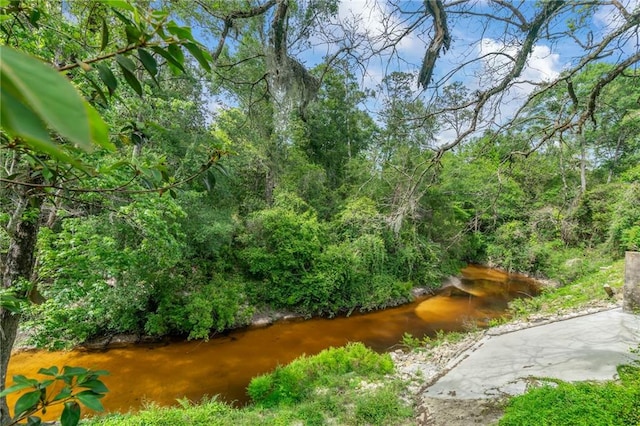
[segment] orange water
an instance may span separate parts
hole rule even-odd
[[[352,341],[360,341],[378,351],[386,351],[397,347],[405,332],[417,337],[435,334],[437,330],[453,331],[476,325],[485,325],[488,320],[503,315],[509,299],[536,292],[535,282],[522,277],[508,275],[502,272],[474,266],[463,269],[463,277],[458,287],[469,291],[445,291],[441,294],[398,307],[375,312],[331,319],[292,320],[279,322],[266,327],[237,330],[206,341],[183,341],[161,345],[136,345],[99,352],[76,350],[64,352],[29,351],[14,353],[9,366],[8,377],[18,374],[36,377],[38,369],[55,365],[61,367],[66,365],[111,371],[111,375],[103,379],[110,391],[102,401],[107,411],[125,411],[139,409],[145,401],[153,401],[161,405],[174,405],[177,399],[185,397],[198,402],[203,396],[220,395],[223,399],[241,404],[247,401],[245,388],[252,377],[269,371],[280,364],[285,364],[303,354],[311,355],[331,346],[340,346]],[[60,413],[52,408],[43,419],[53,419]],[[9,399],[10,407],[15,403],[15,397]]]

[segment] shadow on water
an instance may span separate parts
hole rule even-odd
[[[219,395],[226,401],[242,404],[248,400],[244,389],[252,377],[270,371],[278,365],[287,363],[303,354],[311,355],[331,346],[340,346],[352,341],[360,341],[379,352],[390,350],[400,342],[404,333],[409,333],[416,337],[433,336],[438,331],[462,331],[471,327],[486,326],[490,320],[504,315],[509,301],[515,298],[535,294],[538,288],[534,280],[472,265],[462,270],[462,277],[450,279],[436,295],[419,299],[410,304],[374,312],[330,319],[321,318],[282,321],[265,327],[236,330],[207,341],[184,341],[163,345],[136,345],[99,352],[76,350],[64,352],[26,351],[14,354],[9,365],[8,378],[18,373],[34,377],[40,367],[71,365],[111,371],[111,375],[104,380],[110,390],[103,402],[107,411],[124,411],[139,409],[147,400],[162,405],[174,405],[177,399],[185,397],[198,402],[203,396]],[[52,419],[59,413],[52,409],[45,417]]]

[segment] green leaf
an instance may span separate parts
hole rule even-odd
[[[113,8],[116,8],[133,12],[135,9],[133,5],[128,2],[124,0],[100,0],[104,3]]]
[[[108,388],[106,387],[102,381],[94,379],[95,380],[90,380],[85,382],[81,384],[81,386],[89,389],[97,393],[104,393],[108,392]]]
[[[41,16],[41,13],[39,9],[35,8],[31,11],[29,18],[30,23],[34,26],[34,27],[39,28],[38,23],[37,23]]]
[[[55,376],[58,374],[59,370],[57,366],[51,366],[53,367],[45,368],[40,368],[38,372],[38,374],[40,374],[50,376]]]
[[[149,52],[144,49],[138,48],[138,56],[143,65],[155,82],[156,80],[155,78],[158,72],[157,63],[155,59]]]
[[[104,92],[100,86],[87,74],[85,72],[85,77],[89,82],[94,89],[94,100],[95,98],[95,94],[97,93],[104,103],[104,106],[107,106],[109,102],[108,101]]]
[[[28,388],[32,387],[34,386],[30,383],[21,383],[19,384],[15,384],[7,388],[1,392],[0,393],[0,397],[3,397],[11,393],[19,391]]]
[[[91,129],[92,141],[97,145],[110,151],[115,151],[115,145],[110,142],[108,134],[108,127],[94,107],[87,102],[85,102],[85,107],[90,121]]]
[[[100,78],[105,84],[108,88],[110,95],[113,95],[118,85],[117,80],[109,67],[104,64],[98,64],[97,67]]]
[[[54,380],[50,379],[51,380],[45,380],[41,381],[38,385],[38,388],[44,391],[47,387],[54,383]],[[45,174],[44,171],[48,169],[43,169],[43,175]]]
[[[63,369],[63,374],[61,375],[68,377],[81,375],[89,373],[89,370],[85,369],[86,368],[80,367],[64,366]]]
[[[46,126],[36,114],[23,103],[14,97],[12,93],[6,90],[7,85],[3,85],[0,89],[1,96],[0,100],[2,107],[0,111],[0,120],[4,128],[12,135],[22,137],[29,140],[38,141],[42,144],[49,145],[52,150],[57,150],[59,149],[52,141]]]
[[[209,170],[204,174],[203,178],[203,182],[208,191],[211,191],[215,186],[216,182],[216,178],[214,173],[210,170]]]
[[[152,50],[157,53],[161,56],[166,59],[168,63],[179,70],[184,73],[186,71],[185,70],[182,63],[176,58],[166,50],[162,48],[157,46],[152,46]]]
[[[127,39],[128,44],[138,44],[141,40],[142,33],[138,28],[133,25],[128,25],[125,27],[125,31]]]
[[[29,426],[38,426],[42,425],[42,421],[41,418],[33,416],[31,416],[27,418],[27,422],[26,425]]]
[[[167,49],[170,54],[182,65],[184,64],[184,60],[185,60],[183,51],[182,50],[178,45],[172,44],[170,45],[169,45]],[[183,67],[182,70],[184,69]]]
[[[27,418],[27,426],[39,426],[43,423],[42,422],[41,418],[33,416],[31,416]]]
[[[40,400],[41,392],[40,390],[29,392],[21,396],[17,401],[15,405],[14,412],[17,417],[35,408]]]
[[[105,49],[109,42],[109,34],[107,22],[104,18],[102,21],[102,34],[100,51],[102,51]]]
[[[169,32],[177,37],[181,40],[188,40],[193,42],[195,41],[191,33],[191,29],[187,26],[183,27],[178,26],[174,21],[170,21],[166,26],[166,28]]]
[[[209,72],[211,71],[211,67],[204,54],[200,47],[193,43],[186,43],[184,46],[191,54],[198,61],[202,68]]]
[[[27,384],[33,386],[37,386],[38,382],[36,379],[28,378],[26,376],[22,375],[17,375],[13,376],[13,381],[18,384]]]
[[[113,12],[119,20],[121,20],[125,25],[134,25],[132,21],[117,10],[113,9]]]
[[[8,83],[18,91],[13,94],[15,99],[34,112],[44,122],[62,136],[87,151],[91,151],[91,132],[82,97],[69,81],[57,72],[37,59],[6,46],[0,46],[0,63],[1,85],[4,86]]]
[[[71,402],[66,402],[60,419],[62,426],[74,426],[78,424],[80,419],[81,410],[79,404],[74,401],[69,401]]]
[[[132,72],[119,62],[120,67],[123,75],[129,86],[133,88],[139,96],[142,96],[143,92],[140,82],[138,80]]]
[[[72,392],[71,388],[67,386],[66,386],[53,398],[52,402],[53,401],[63,400],[68,398],[71,396]]]
[[[136,67],[134,62],[129,58],[125,56],[119,54],[117,55],[116,56],[116,60],[120,66],[126,69],[132,73],[136,72]]]
[[[102,411],[105,409],[99,399],[105,396],[101,394],[96,394],[95,392],[88,390],[89,391],[84,391],[77,394],[75,396],[80,402],[88,408],[95,411]]]

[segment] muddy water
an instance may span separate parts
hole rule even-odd
[[[110,391],[102,401],[107,411],[125,411],[138,409],[146,401],[154,401],[162,406],[176,404],[176,399],[186,397],[197,402],[204,396],[220,395],[223,399],[241,404],[246,401],[245,388],[252,377],[269,371],[279,364],[284,364],[303,354],[312,355],[327,347],[343,345],[351,341],[360,341],[380,352],[396,348],[405,332],[418,337],[435,334],[438,330],[455,331],[478,325],[483,326],[491,319],[503,315],[508,301],[536,291],[536,283],[525,278],[479,267],[471,266],[463,270],[462,278],[450,281],[450,286],[435,296],[421,299],[411,304],[376,312],[339,318],[283,321],[266,327],[237,330],[208,341],[177,342],[165,345],[138,345],[98,352],[76,350],[65,352],[26,351],[13,354],[9,367],[8,377],[19,374],[35,377],[38,369],[42,367],[70,365],[111,371],[111,375],[103,379]],[[46,417],[53,418],[58,414],[52,409]]]

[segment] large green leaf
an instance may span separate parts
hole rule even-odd
[[[198,61],[202,68],[208,72],[212,71],[210,65],[206,58],[205,53],[201,50],[199,46],[194,43],[186,43],[184,46],[191,54]]]
[[[108,88],[110,95],[113,95],[118,85],[117,80],[110,68],[104,64],[98,64],[97,67],[100,78],[105,84]]]
[[[101,380],[93,379],[94,380],[89,380],[82,383],[81,386],[89,389],[97,393],[104,393],[108,392],[108,389]]]
[[[102,0],[102,2],[112,7],[122,9],[122,10],[133,11],[135,10],[134,6],[128,2],[124,0]]]
[[[81,410],[79,404],[74,401],[69,401],[71,402],[66,402],[61,417],[60,421],[62,426],[74,426],[78,424],[80,419]]]
[[[139,48],[138,51],[138,56],[143,65],[156,84],[157,84],[156,77],[158,72],[157,63],[154,57],[147,51],[145,49]]]
[[[18,416],[36,407],[40,399],[41,391],[37,389],[37,391],[28,392],[20,397],[16,402],[14,412]]]
[[[89,390],[85,391],[79,393],[75,396],[80,402],[88,408],[95,411],[102,411],[105,409],[99,399],[105,396],[102,394],[97,394],[94,392]]]
[[[103,51],[106,47],[108,45],[109,39],[109,32],[107,23],[105,19],[102,19],[102,31],[101,46],[100,50]]]
[[[188,40],[193,42],[195,41],[193,37],[191,32],[191,28],[187,26],[182,27],[177,25],[174,21],[170,21],[166,26],[166,28],[169,32],[177,37],[181,40]]]
[[[177,69],[184,73],[185,71],[183,64],[183,60],[181,61],[166,50],[158,46],[152,46],[152,50],[167,60],[170,65],[176,69]]]
[[[59,370],[57,366],[51,366],[53,367],[45,368],[39,368],[41,369],[37,372],[40,374],[50,376],[55,376],[58,374]]]
[[[54,158],[72,165],[77,168],[82,168],[80,163],[65,152],[62,147],[51,140],[49,133],[41,119],[30,109],[23,103],[17,100],[9,91],[5,90],[8,85],[4,85],[0,90],[0,122],[5,130],[13,137],[21,137],[28,146],[35,150],[49,155]]]
[[[86,151],[90,151],[92,147],[90,123],[84,106],[82,97],[69,81],[53,69],[37,59],[6,46],[0,46],[0,70],[3,87],[8,81],[16,89],[15,100],[23,104],[40,118],[46,124],[62,136]],[[4,104],[4,96],[2,102]]]
[[[9,394],[15,392],[28,388],[33,387],[33,385],[29,383],[19,383],[11,386],[5,389],[4,391],[0,392],[0,397],[4,397]]]
[[[143,92],[142,87],[140,83],[133,73],[126,68],[121,64],[120,63],[122,73],[129,86],[133,88],[139,96],[142,96]]]

